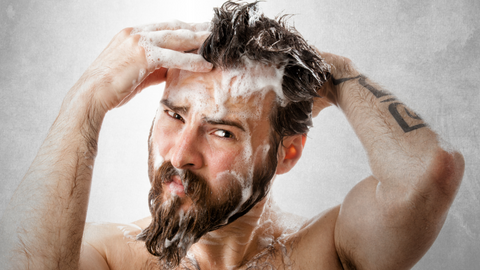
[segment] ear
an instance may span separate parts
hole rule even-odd
[[[291,170],[300,158],[301,157],[306,140],[306,134],[299,134],[297,135],[289,136],[284,138],[283,142],[280,146],[278,158],[278,162],[276,174],[282,174],[286,173]]]

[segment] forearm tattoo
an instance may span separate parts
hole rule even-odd
[[[355,77],[344,78],[340,79],[336,79],[332,77],[332,81],[334,85],[338,85],[344,82],[351,80],[358,79],[359,84],[368,90],[378,99],[384,99],[379,102],[384,103],[389,103],[388,108],[389,111],[392,116],[405,133],[427,126],[420,117],[420,116],[413,112],[408,109],[404,104],[400,102],[389,92],[384,90],[378,89],[371,85],[366,82],[366,77],[363,75],[359,75]],[[407,117],[403,117],[400,113],[402,107],[405,112]],[[416,124],[409,124],[408,122],[417,122],[422,121],[422,123]]]

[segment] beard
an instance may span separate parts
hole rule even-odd
[[[227,183],[227,187],[223,187],[221,196],[216,196],[204,178],[188,170],[178,170],[168,161],[163,163],[156,173],[153,168],[153,159],[151,146],[149,144],[149,175],[152,186],[149,195],[149,207],[152,217],[151,224],[147,227],[137,236],[137,240],[144,241],[147,249],[152,255],[157,256],[161,265],[168,269],[178,266],[191,246],[207,233],[229,224],[245,214],[268,194],[271,182],[276,170],[277,162],[277,147],[271,147],[276,143],[271,137],[271,146],[268,152],[266,160],[263,165],[254,169],[251,188],[252,190],[250,198],[242,198],[242,186],[236,178],[221,180]],[[168,194],[165,200],[162,186],[170,183],[175,175],[180,176],[185,192],[184,198]],[[187,211],[182,211],[181,206],[188,198],[192,200],[192,204]]]

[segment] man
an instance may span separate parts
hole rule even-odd
[[[414,113],[392,95],[358,72],[349,59],[313,50],[296,32],[258,13],[255,4],[237,4],[229,2],[216,11],[211,32],[202,24],[167,23],[125,30],[117,35],[67,95],[58,116],[37,156],[11,201],[2,221],[2,261],[7,268],[62,269],[153,269],[157,268],[202,269],[285,269],[407,269],[413,266],[431,246],[441,228],[462,178],[463,160],[460,154],[442,149],[435,133]],[[84,225],[99,130],[106,112],[127,102],[145,87],[166,81],[165,90],[149,136],[149,174],[152,187],[149,197],[151,217],[129,224]],[[287,225],[288,216],[277,211],[267,195],[275,174],[287,173],[301,156],[312,117],[331,104],[338,106],[346,115],[368,154],[372,175],[355,186],[341,205],[325,211],[310,220]]]

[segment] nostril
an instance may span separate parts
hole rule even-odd
[[[195,166],[196,165],[192,163],[188,163],[184,165],[183,164],[183,168],[194,168]]]

